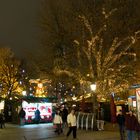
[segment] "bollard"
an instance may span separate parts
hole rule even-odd
[[[81,129],[83,129],[84,125],[84,115],[86,114],[83,114],[81,121]]]
[[[77,129],[79,129],[79,123],[80,111],[77,116]]]
[[[93,130],[94,122],[94,113],[92,116],[91,127],[92,131]]]
[[[86,130],[88,130],[88,126],[89,114],[87,114],[86,123]]]

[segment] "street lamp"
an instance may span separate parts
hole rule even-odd
[[[91,84],[90,87],[92,91],[95,91],[96,89],[96,84]]]
[[[26,91],[22,91],[22,95],[25,96],[27,95],[27,92]]]
[[[93,113],[96,113],[96,97],[95,93],[96,89],[96,84],[91,84],[90,86],[92,93],[93,91],[92,96],[93,108]]]
[[[76,101],[77,97],[75,95],[72,97],[73,101]]]

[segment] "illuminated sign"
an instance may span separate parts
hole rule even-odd
[[[35,111],[38,109],[40,112],[40,116],[42,121],[45,120],[43,121],[48,121],[46,120],[52,117],[52,103],[44,103],[46,102],[40,103],[29,103],[25,101],[23,101],[22,104],[22,106],[26,113],[25,119],[27,120],[25,121],[32,120],[30,121],[34,120],[35,116]]]
[[[4,109],[4,101],[1,101],[0,104],[0,110]]]

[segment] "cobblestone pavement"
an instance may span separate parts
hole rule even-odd
[[[59,135],[59,136],[54,133],[54,129],[52,124],[41,124],[35,125],[37,124],[31,125],[26,125],[21,127],[21,126],[10,124],[6,124],[6,128],[2,129],[0,129],[0,140],[65,140],[66,137],[65,136],[67,132],[67,129],[64,130],[63,134]],[[80,140],[119,140],[119,134],[117,130],[109,129],[105,128],[108,130],[102,131],[95,131],[87,130],[89,131],[83,130],[78,130],[77,133],[77,138]],[[72,140],[72,134],[68,139],[68,140]]]

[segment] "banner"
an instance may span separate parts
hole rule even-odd
[[[140,123],[140,88],[137,88],[136,91],[136,96],[137,108],[137,115],[139,123]]]
[[[112,94],[111,95],[110,103],[111,117],[111,121],[112,123],[116,123],[117,122],[116,115],[116,106],[114,102],[114,98]]]

